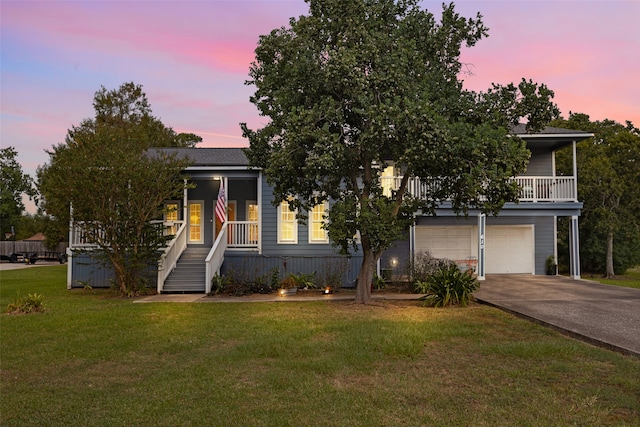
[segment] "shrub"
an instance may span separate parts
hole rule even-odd
[[[444,258],[434,258],[429,251],[421,252],[415,256],[414,260],[407,265],[409,269],[408,273],[414,282],[424,282],[428,280],[428,278],[440,270],[456,264],[452,261]]]
[[[230,281],[227,276],[222,276],[215,274],[211,280],[211,295],[215,295],[224,292],[226,288]]]
[[[296,287],[302,289],[315,289],[316,287],[314,281],[315,271],[309,274],[300,273],[294,274],[290,273],[287,278],[290,278],[293,285],[288,287]]]
[[[283,289],[289,289],[298,287],[298,284],[291,274],[290,274],[284,278],[280,283],[280,287]]]
[[[450,305],[455,305],[466,306],[469,301],[473,299],[473,292],[478,289],[479,283],[469,270],[463,272],[454,264],[440,269],[423,281],[416,282],[416,288],[417,292],[427,294],[420,299],[427,305],[438,307],[444,307]]]
[[[377,290],[381,290],[385,288],[386,284],[385,280],[381,277],[376,274],[375,273],[372,281],[373,289]]]
[[[324,287],[331,287],[336,291],[341,288],[344,278],[349,266],[349,262],[346,258],[340,257],[328,257],[324,261],[319,273],[318,282]]]
[[[27,314],[31,313],[44,312],[45,309],[43,301],[44,299],[43,295],[34,293],[35,294],[29,294],[25,297],[22,297],[19,293],[13,303],[8,304],[7,309],[8,314]]]

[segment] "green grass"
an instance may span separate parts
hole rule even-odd
[[[225,426],[424,426],[478,425],[497,426],[585,425],[640,425],[640,360],[578,342],[553,331],[486,306],[440,309],[426,308],[415,302],[386,303],[381,306],[353,306],[345,302],[213,303],[166,303],[134,304],[130,299],[115,298],[107,291],[65,290],[65,266],[55,266],[0,272],[0,300],[3,310],[19,292],[43,294],[46,313],[14,316],[1,314],[0,425],[5,426],[169,426],[192,425]]]
[[[624,275],[617,275],[615,279],[606,279],[601,276],[591,275],[584,276],[586,279],[593,280],[603,284],[613,285],[633,288],[640,289],[640,265],[631,269],[627,270]]]

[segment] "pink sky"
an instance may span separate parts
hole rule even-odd
[[[254,90],[244,84],[259,36],[287,23],[290,17],[307,13],[307,5],[301,0],[213,1],[0,1],[1,76],[0,81],[0,139],[2,147],[15,146],[25,173],[35,176],[36,167],[49,161],[45,150],[63,141],[68,128],[93,115],[92,98],[101,85],[113,90],[128,80],[142,85],[155,115],[178,132],[192,132],[204,137],[201,146],[245,146],[238,123],[247,122],[253,129],[264,123],[248,99]],[[546,84],[556,93],[555,101],[566,118],[570,111],[589,114],[593,120],[610,119],[640,125],[640,1],[489,1],[456,1],[456,9],[464,16],[470,17],[480,11],[489,30],[489,37],[463,53],[462,60],[473,68],[475,74],[465,78],[466,87],[475,90],[485,90],[493,83],[519,82],[522,77]],[[438,15],[441,1],[422,1],[422,5]]]

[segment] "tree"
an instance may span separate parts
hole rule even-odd
[[[16,225],[25,209],[22,199],[22,195],[26,194],[33,199],[36,195],[36,191],[31,177],[27,174],[23,173],[21,165],[16,160],[17,152],[14,147],[0,148],[0,224],[2,224],[2,234],[0,238],[4,239],[5,233],[10,232],[12,226]]]
[[[640,221],[637,214],[640,208],[640,132],[630,121],[623,125],[611,120],[596,121],[592,122],[587,114],[571,114],[568,120],[561,118],[552,122],[554,126],[593,132],[595,137],[577,143],[578,187],[578,195],[584,203],[580,225],[581,247],[581,264],[584,271],[604,273],[606,278],[613,278],[616,272],[623,272],[628,268],[640,263]],[[572,174],[571,151],[567,149],[559,151],[556,160],[557,168],[560,173]]]
[[[251,164],[262,169],[274,190],[275,204],[285,199],[303,220],[304,212],[320,202],[331,200],[326,227],[332,241],[345,253],[362,248],[363,260],[357,283],[356,303],[367,303],[370,298],[370,285],[378,258],[414,221],[414,211],[433,214],[440,203],[447,199],[458,214],[465,214],[471,206],[488,213],[497,213],[506,201],[516,199],[519,189],[510,178],[522,172],[530,154],[521,140],[508,134],[509,127],[525,116],[530,130],[536,130],[558,115],[557,107],[550,101],[554,93],[545,86],[524,80],[518,85],[493,85],[485,94],[468,91],[462,88],[460,53],[463,42],[469,48],[488,34],[480,14],[468,20],[456,13],[453,4],[444,5],[440,23],[428,11],[420,9],[416,0],[397,1],[387,0],[308,0],[310,15],[291,19],[288,27],[279,28],[260,38],[247,83],[257,88],[250,101],[271,121],[264,127],[255,131],[242,124],[244,135],[251,141],[247,154]],[[386,165],[393,165],[400,173],[399,185],[391,195],[385,195],[379,176]],[[407,191],[411,177],[419,177],[429,191],[419,198]]]
[[[69,130],[64,143],[53,147],[49,163],[38,169],[38,184],[43,197],[45,211],[68,224],[71,207],[75,223],[84,222],[85,231],[96,245],[101,259],[115,271],[118,288],[122,294],[134,294],[143,284],[144,269],[156,264],[161,251],[169,239],[150,222],[160,217],[163,200],[180,197],[185,186],[181,172],[187,165],[185,160],[156,153],[152,156],[146,149],[157,146],[192,146],[200,138],[190,134],[177,134],[154,117],[141,87],[127,82],[116,91],[108,91],[103,87],[94,96],[95,119],[84,119],[79,126],[74,126]]]

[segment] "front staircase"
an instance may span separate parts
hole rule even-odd
[[[167,278],[161,293],[205,293],[205,259],[210,249],[208,248],[188,248],[182,254],[178,260],[176,266]]]

